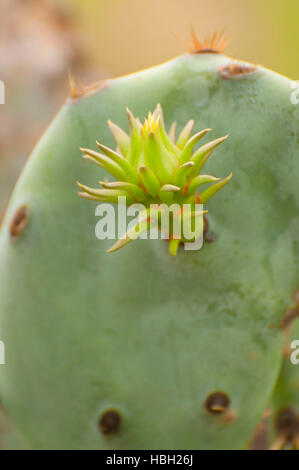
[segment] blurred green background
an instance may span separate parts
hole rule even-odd
[[[246,2],[238,0],[20,0],[0,0],[0,80],[4,81],[6,89],[5,104],[0,106],[0,216],[1,220],[13,186],[32,148],[67,96],[67,70],[69,69],[86,84],[101,79],[125,74],[160,63],[186,51],[190,40],[190,26],[191,22],[200,38],[225,28],[225,34],[231,41],[226,51],[227,55],[263,65],[294,79],[299,79],[299,61],[297,53],[299,42],[298,24],[299,20],[299,0],[251,0]]]

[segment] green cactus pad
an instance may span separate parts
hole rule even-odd
[[[9,421],[26,448],[117,449],[237,449],[246,447],[275,386],[282,360],[283,332],[280,325],[292,292],[299,286],[298,232],[299,118],[291,99],[291,81],[262,67],[236,61],[213,52],[187,54],[155,68],[107,82],[100,87],[67,102],[35,148],[14,191],[2,226],[0,240],[0,339],[5,341],[7,364],[0,367],[0,386],[1,402]],[[207,204],[209,231],[215,235],[198,251],[180,251],[177,257],[169,256],[166,240],[137,240],[112,255],[105,252],[111,247],[111,240],[98,240],[94,234],[98,201],[88,203],[77,196],[76,180],[93,187],[110,176],[105,169],[82,160],[79,147],[92,149],[97,139],[108,149],[114,148],[113,138],[106,124],[108,119],[128,133],[125,109],[129,108],[136,116],[144,117],[159,102],[164,109],[166,130],[176,121],[179,136],[189,118],[193,119],[195,132],[212,127],[211,140],[230,133],[230,138],[217,149],[217,158],[207,160],[205,172],[222,176],[233,173],[234,178]],[[153,172],[141,169],[153,196],[159,188]],[[121,152],[127,152],[129,142],[125,134],[111,124],[112,132],[117,133]],[[117,179],[134,185],[138,181],[122,179],[124,169],[110,162]],[[163,184],[170,184],[163,173]]]

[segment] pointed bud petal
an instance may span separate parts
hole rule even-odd
[[[178,147],[177,148],[175,144],[173,144],[171,140],[167,134],[164,127],[162,126],[160,122],[159,123],[159,134],[161,141],[165,147],[167,151],[172,162],[173,167],[177,166],[180,160],[181,154],[181,152]]]
[[[214,184],[204,191],[203,192],[200,196],[200,203],[203,204],[207,202],[212,197],[222,188],[230,181],[232,177],[232,173],[231,172],[228,176],[219,182]]]
[[[99,189],[91,188],[82,184],[78,182],[77,181],[77,185],[85,192],[93,196],[99,201],[103,201],[113,203],[118,203],[118,198],[121,197],[126,197],[126,201],[127,205],[132,204],[136,202],[126,191],[119,190],[105,189]]]
[[[78,192],[78,195],[83,198],[94,201],[98,201],[98,198],[89,194],[85,192]]]
[[[91,159],[88,157],[92,157],[92,159],[97,161],[100,166],[102,167],[113,176],[118,180],[122,180],[126,179],[124,170],[114,161],[110,158],[95,151],[88,149],[81,148],[81,151],[85,153],[87,155],[87,159]],[[84,158],[86,158],[85,155]]]
[[[171,239],[169,242],[169,252],[172,256],[176,256],[179,247],[180,241],[179,239]]]
[[[181,188],[177,186],[170,184],[166,184],[161,187],[160,192],[180,192],[181,190]]]
[[[108,125],[110,130],[113,135],[116,142],[120,150],[124,157],[126,157],[129,151],[130,147],[130,137],[118,126],[109,120],[108,121]]]
[[[209,175],[200,175],[192,179],[188,186],[187,194],[190,195],[191,195],[195,192],[198,187],[204,184],[211,183],[215,183],[213,182],[219,181],[219,178]]]
[[[139,131],[139,126],[137,120],[134,116],[132,112],[127,108],[126,110],[131,132],[133,134],[137,131]]]
[[[159,192],[159,197],[161,200],[163,202],[167,204],[171,204],[174,198],[175,193],[182,191],[180,190],[182,189],[178,187],[170,184],[163,185]]]
[[[190,160],[193,150],[197,142],[207,134],[211,129],[207,128],[199,132],[189,139],[185,146],[184,147],[181,157],[181,162],[184,163]]]
[[[140,121],[134,117],[130,110],[127,107],[127,114],[129,122],[131,133],[131,144],[130,149],[127,155],[127,158],[130,163],[135,167],[136,167],[138,163],[138,159],[142,148],[141,144],[140,125]]]
[[[185,184],[187,179],[191,172],[193,167],[194,167],[194,162],[190,162],[192,161],[185,163],[178,168],[176,172],[174,177],[173,182],[175,185],[183,187]]]
[[[163,111],[161,106],[160,103],[158,103],[155,109],[153,115],[153,117],[157,122],[158,118],[160,122],[163,127],[164,127],[164,120]]]
[[[151,224],[148,213],[149,213],[149,208],[139,214],[136,224],[123,235],[107,252],[110,253],[116,251],[130,243],[131,241],[136,240],[139,236],[150,228]]]
[[[170,139],[173,144],[176,144],[176,122],[173,122],[168,132],[168,135]]]
[[[160,184],[158,179],[153,171],[145,166],[141,166],[139,169],[139,174],[143,185],[146,190],[150,196],[154,197],[158,195],[160,188]]]
[[[194,120],[189,120],[181,132],[181,133],[178,138],[177,142],[177,146],[181,149],[183,149],[183,148],[189,139],[193,130],[195,122]]]
[[[101,180],[100,184],[105,188],[110,189],[120,189],[125,191],[128,193],[137,201],[143,202],[146,198],[146,195],[144,191],[138,186],[134,184],[126,182],[121,182],[117,181],[113,182],[102,182]]]
[[[124,172],[126,176],[124,179],[129,181],[135,184],[139,183],[138,175],[136,169],[132,166],[130,162],[122,156],[116,152],[101,144],[97,141],[97,144],[100,149],[110,158],[121,167]]]
[[[157,139],[156,135],[152,131],[148,136],[147,142],[144,147],[145,159],[146,165],[154,170],[159,179],[162,183],[166,183],[171,180],[174,169],[172,160],[171,160],[167,151],[162,148]]]
[[[228,134],[224,136],[207,143],[199,148],[194,154],[191,159],[195,164],[195,166],[193,170],[193,174],[195,174],[199,173],[207,159],[206,157],[218,146],[228,138]]]

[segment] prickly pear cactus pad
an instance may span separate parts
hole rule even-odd
[[[283,358],[284,333],[280,325],[299,280],[299,190],[299,118],[291,98],[291,80],[259,66],[231,59],[218,51],[219,41],[215,37],[213,44],[197,45],[194,51],[159,66],[128,76],[104,82],[96,88],[73,90],[71,96],[35,148],[15,188],[1,229],[0,244],[0,339],[6,343],[6,364],[0,367],[1,405],[10,429],[19,438],[6,439],[7,447],[91,449],[245,449],[275,388]],[[146,198],[156,183],[156,197],[181,197],[185,182],[173,180],[187,162],[193,161],[202,147],[228,134],[228,138],[205,163],[205,174],[225,178],[232,173],[233,177],[216,195],[204,203],[206,221],[204,243],[200,250],[188,251],[179,246],[172,247],[171,257],[167,240],[138,239],[113,253],[106,253],[117,240],[99,240],[95,235],[96,207],[114,192],[123,191],[134,198]],[[123,156],[132,144],[133,114],[143,121],[158,103],[163,107],[165,128],[157,110],[142,126],[147,139],[164,138],[168,149],[167,157],[150,152],[135,166]],[[186,122],[194,121],[194,136],[209,128],[209,139],[194,145],[183,160],[184,145],[163,131],[176,122],[178,136],[186,134]],[[78,197],[76,181],[84,185],[82,192],[95,197],[94,202]],[[210,186],[198,192],[202,196],[225,180],[209,180]],[[193,175],[194,187],[190,193],[193,198],[201,173],[197,167]],[[80,148],[87,149],[83,152],[101,165],[96,166],[82,156]],[[130,109],[131,131],[127,119],[126,108]],[[95,150],[96,141],[100,142],[100,152]],[[116,150],[113,134],[119,144]]]

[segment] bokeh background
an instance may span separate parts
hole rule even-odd
[[[67,77],[68,68],[85,84],[95,81],[128,73],[157,64],[187,51],[190,40],[190,23],[201,38],[225,27],[225,34],[231,40],[226,52],[233,57],[264,65],[294,79],[299,79],[299,0],[252,0],[248,1],[230,0],[0,0],[0,78],[5,84],[5,104],[0,104],[0,221],[2,217],[14,184],[35,143],[63,103],[68,94]]]

